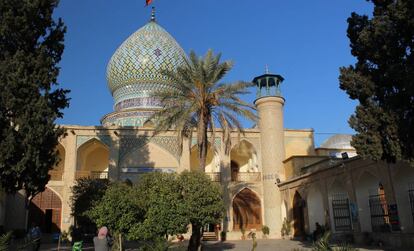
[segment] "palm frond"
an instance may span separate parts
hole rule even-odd
[[[253,83],[240,81],[232,84],[219,83],[226,73],[232,69],[233,63],[230,61],[221,62],[221,54],[214,55],[213,51],[209,50],[205,55],[201,57],[197,56],[195,52],[191,51],[188,58],[184,58],[184,64],[173,71],[167,70],[162,71],[162,74],[171,81],[170,87],[153,93],[153,96],[163,103],[163,108],[157,111],[150,119],[154,121],[156,133],[171,129],[177,130],[181,148],[184,136],[189,138],[191,147],[192,133],[197,129],[197,144],[199,148],[199,154],[200,160],[206,157],[207,135],[207,130],[211,131],[212,142],[211,147],[215,148],[214,142],[216,133],[216,126],[222,127],[223,133],[223,139],[226,150],[230,145],[231,133],[234,129],[239,132],[243,132],[243,127],[238,117],[244,117],[255,122],[257,118],[254,112],[255,108],[252,104],[247,103],[241,100],[239,96],[245,94],[249,93],[248,89]]]

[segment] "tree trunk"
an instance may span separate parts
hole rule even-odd
[[[200,227],[196,225],[192,224],[192,234],[190,238],[188,249],[188,251],[200,251],[201,249],[201,227]]]
[[[207,154],[208,146],[207,130],[208,124],[208,117],[206,114],[202,113],[201,112],[198,125],[197,138],[198,149],[199,157],[200,171],[204,173],[205,171]]]

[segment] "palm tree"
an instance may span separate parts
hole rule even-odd
[[[197,137],[198,155],[200,166],[200,170],[204,172],[208,147],[208,133],[209,129],[214,142],[217,126],[221,127],[223,131],[223,140],[227,150],[230,145],[230,133],[235,130],[242,134],[243,128],[238,118],[243,117],[256,122],[257,117],[254,111],[254,106],[241,100],[238,95],[249,93],[247,89],[253,83],[245,82],[238,82],[230,84],[218,83],[232,67],[232,62],[228,61],[220,62],[221,54],[215,55],[210,49],[204,57],[199,57],[192,51],[189,56],[189,59],[185,57],[185,63],[174,71],[163,71],[163,74],[170,79],[172,83],[170,87],[160,91],[154,92],[154,96],[162,102],[163,108],[156,112],[149,120],[154,120],[156,133],[170,129],[176,129],[179,133],[179,141],[182,149],[183,138],[188,137],[191,145],[193,131],[197,130]]]

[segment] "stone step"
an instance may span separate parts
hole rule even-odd
[[[218,239],[215,233],[216,232],[204,232],[203,235],[202,240],[205,241],[217,241]]]

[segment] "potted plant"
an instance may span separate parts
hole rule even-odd
[[[226,231],[222,231],[220,234],[221,240],[222,242],[226,241],[226,237],[227,233]]]
[[[266,239],[270,232],[270,230],[268,226],[264,225],[263,224],[262,229],[263,237]]]

